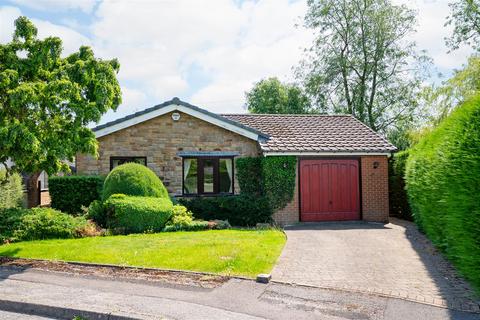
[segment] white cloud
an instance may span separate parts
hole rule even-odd
[[[12,40],[13,35],[14,31],[14,21],[17,17],[21,15],[20,9],[13,7],[0,7],[0,43],[6,43]]]
[[[10,0],[10,2],[15,4],[24,6],[36,10],[42,11],[59,12],[63,11],[79,9],[86,13],[90,13],[96,4],[97,0],[33,0]]]
[[[417,31],[412,37],[417,43],[419,49],[426,49],[429,55],[433,58],[436,68],[442,72],[448,72],[456,68],[460,68],[467,60],[467,57],[473,52],[471,48],[463,47],[452,52],[448,52],[449,50],[445,44],[445,38],[450,36],[452,31],[451,26],[444,26],[448,15],[450,14],[450,9],[447,1],[441,0],[418,0],[414,1],[408,0],[396,0],[395,3],[404,4],[411,8],[416,10],[418,14],[417,18],[418,20]]]
[[[151,106],[146,106],[147,98],[146,94],[141,90],[134,89],[124,86],[121,87],[122,95],[122,103],[116,111],[109,111],[104,115],[104,119],[108,119],[107,121],[114,119],[120,118],[144,109]]]
[[[272,75],[286,77],[291,74],[291,69],[299,60],[302,47],[307,46],[311,38],[307,31],[295,28],[295,24],[304,13],[307,5],[303,2],[293,2],[285,0],[248,1],[241,4],[227,0],[203,1],[129,2],[105,1],[100,4],[96,13],[97,20],[92,29],[94,36],[94,47],[103,57],[118,57],[121,64],[120,79],[136,83],[149,97],[157,102],[177,96],[202,105],[214,111],[227,107],[231,111],[241,112],[244,99],[244,91],[248,90],[253,82]],[[201,89],[197,87],[192,97],[186,96],[192,90],[187,80],[189,67],[193,64],[198,65],[212,80]]]
[[[38,38],[44,38],[50,36],[54,36],[58,37],[62,39],[63,47],[63,55],[67,55],[72,53],[78,50],[80,46],[85,45],[91,45],[90,40],[85,36],[68,27],[57,25],[47,21],[35,19],[32,19],[32,21],[38,29]]]
[[[48,21],[37,19],[31,19],[37,28],[38,30],[38,37],[42,39],[49,36],[56,36],[62,39],[64,49],[62,54],[66,55],[79,50],[80,45],[90,45],[90,40],[86,37],[70,28],[63,26],[54,24]],[[14,29],[14,22],[22,13],[19,8],[9,7],[0,7],[0,43],[10,42],[12,40]]]
[[[38,1],[14,0],[28,7],[41,7],[48,11],[71,10],[93,11],[92,25],[79,25],[74,16],[66,16],[60,21],[64,26],[43,20],[33,19],[41,36],[58,35],[64,40],[65,52],[75,51],[82,44],[91,45],[96,55],[106,59],[118,58],[121,65],[119,76],[123,93],[123,104],[116,113],[110,112],[103,118],[103,122],[146,108],[176,96],[216,112],[244,112],[244,92],[250,89],[254,82],[269,76],[277,76],[286,81],[292,80],[292,68],[297,65],[302,56],[303,48],[310,46],[313,39],[312,32],[294,25],[301,24],[307,8],[306,1],[277,0],[247,1],[225,0],[193,1],[179,0],[151,1],[147,0],[125,1],[102,1],[97,4],[95,0],[76,1],[70,0],[44,0]],[[418,11],[419,16],[418,33],[412,36],[420,49],[427,49],[440,71],[445,72],[462,66],[471,50],[464,49],[448,54],[443,38],[449,35],[449,30],[443,26],[449,10],[446,0],[394,0],[398,3],[404,3]],[[13,31],[13,20],[21,13],[18,8],[4,7],[0,9],[0,41],[9,40]],[[88,38],[75,30],[89,34]]]

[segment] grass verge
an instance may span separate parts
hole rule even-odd
[[[89,238],[30,241],[8,244],[0,246],[0,256],[54,260],[112,264],[124,266],[130,266],[173,269],[216,273],[224,275],[235,275],[253,277],[260,273],[267,273],[271,271],[285,243],[285,236],[281,231],[275,230],[220,230],[148,234],[136,234],[124,236],[93,237]]]

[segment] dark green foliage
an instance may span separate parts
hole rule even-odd
[[[262,157],[244,157],[236,159],[236,175],[240,188],[241,193],[244,194],[260,195],[263,193],[262,182]]]
[[[4,182],[0,186],[0,209],[6,208],[19,207],[22,205],[23,195],[22,181],[20,176],[18,173],[14,173],[9,176],[8,181]],[[4,180],[6,172],[4,169],[0,169],[0,182]]]
[[[246,93],[246,104],[249,112],[253,113],[270,114],[303,114],[315,111],[312,105],[308,95],[306,95],[302,88],[297,85],[293,84],[282,83],[277,77],[270,77],[272,78],[263,79],[256,83],[252,89]]]
[[[117,233],[131,233],[152,232],[161,231],[171,216],[173,204],[169,198],[139,197],[141,196],[128,196],[121,194],[116,194],[109,197],[105,204],[107,211],[107,226]]]
[[[406,161],[408,157],[408,150],[402,151],[395,154],[392,159],[389,163],[389,196],[390,214],[397,217],[408,220],[413,220],[412,214],[408,200],[407,193],[405,189],[405,182],[404,178]]]
[[[122,194],[134,196],[168,198],[168,193],[162,182],[152,170],[140,164],[134,163],[126,163],[115,168],[110,172],[106,179],[104,184],[103,197],[104,200],[108,199],[112,194]]]
[[[72,214],[81,213],[81,206],[88,207],[92,201],[101,199],[104,177],[100,176],[67,176],[59,177],[54,176],[49,178],[49,192],[51,199],[51,207],[60,211]]]
[[[239,226],[253,226],[259,223],[271,222],[271,217],[275,209],[283,208],[286,204],[292,200],[295,187],[296,169],[296,157],[252,157],[240,158],[236,160],[237,178],[240,186],[241,194],[237,196],[188,198],[179,199],[179,202],[186,206],[193,214],[195,218],[206,220],[228,220],[232,225]]]
[[[27,209],[12,208],[8,209],[4,209],[0,211],[0,239],[2,242],[9,241],[36,240],[58,238],[71,238],[80,236],[79,231],[84,228],[88,223],[84,217],[75,217],[50,208],[39,208]]]
[[[264,192],[270,203],[272,209],[280,209],[285,207],[293,198],[295,188],[296,170],[296,165],[297,159],[293,156],[269,156],[262,159],[262,176],[264,180]]]
[[[189,209],[193,214],[196,219],[209,220],[228,220],[232,226],[254,226],[258,223],[262,223],[271,222],[272,210],[266,197],[249,195],[248,193],[235,196],[213,197],[182,198],[178,201]]]
[[[205,230],[209,229],[209,222],[205,221],[193,221],[186,225],[167,225],[164,229],[163,231],[167,232],[182,231],[198,231]]]
[[[101,200],[95,200],[90,203],[90,205],[88,208],[87,216],[90,220],[91,219],[97,223],[100,227],[105,228],[107,227],[107,212],[106,208],[104,204]]]
[[[424,137],[420,141],[410,152],[406,167],[406,178],[408,195],[415,221],[431,240],[436,245],[441,249],[463,275],[480,291],[480,234],[479,230],[480,220],[480,97],[477,97],[458,107],[436,128]]]

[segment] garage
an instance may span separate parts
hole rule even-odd
[[[301,221],[308,222],[321,221],[360,220],[359,164],[357,159],[305,159],[300,161],[300,211]]]

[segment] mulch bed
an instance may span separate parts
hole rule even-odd
[[[111,265],[107,265],[84,263],[29,259],[5,257],[0,257],[0,266],[20,268],[25,270],[28,269],[35,269],[44,271],[63,272],[81,276],[91,276],[125,280],[137,280],[155,283],[165,283],[169,284],[191,286],[205,288],[214,288],[220,286],[224,283],[229,280],[229,277],[212,274],[195,272],[190,272],[149,268],[129,267]]]

